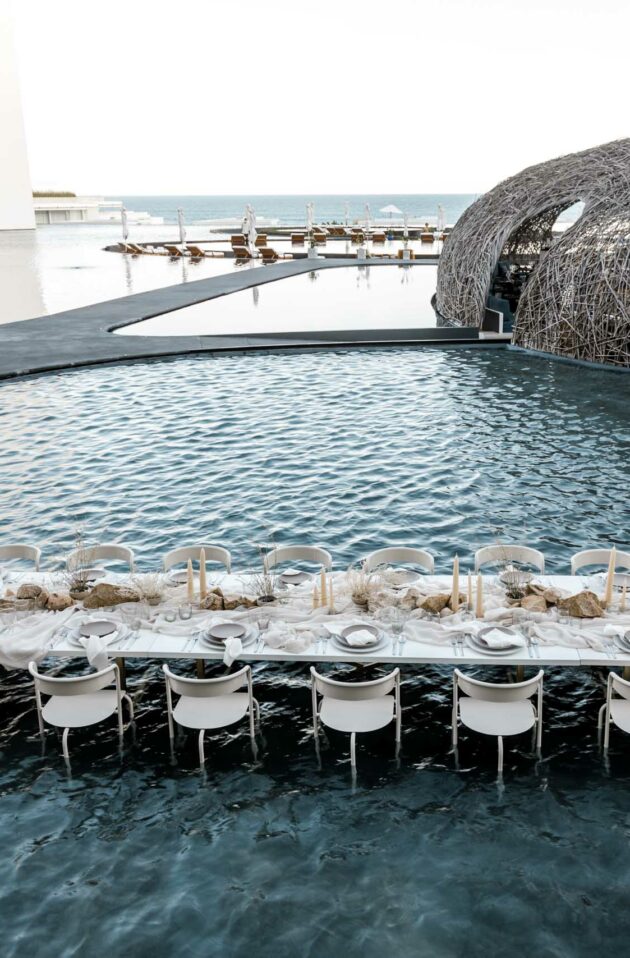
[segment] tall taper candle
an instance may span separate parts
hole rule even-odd
[[[199,584],[200,599],[205,598],[207,593],[206,566],[206,558],[205,549],[201,547],[199,561],[200,565]]]
[[[476,603],[475,614],[476,618],[481,619],[484,617],[483,594],[483,581],[482,577],[479,573],[477,576],[476,589]]]
[[[187,591],[188,601],[191,602],[194,600],[194,576],[193,571],[192,560],[188,558],[187,569]]]
[[[331,612],[334,612],[334,604],[333,583],[332,576],[330,574],[328,584],[328,602]]]
[[[626,584],[623,584],[620,602],[619,607],[619,611],[626,611]]]
[[[459,560],[457,554],[454,559],[453,566],[452,586],[451,595],[451,600],[450,604],[453,612],[457,612],[459,609]]]
[[[321,606],[326,607],[328,603],[327,599],[326,576],[326,570],[322,566],[320,577]]]
[[[616,548],[614,545],[611,550],[610,554],[604,599],[604,605],[607,609],[612,602],[614,579],[616,560]]]
[[[472,579],[471,572],[472,571],[468,570],[467,581],[467,600],[469,611],[472,611],[473,605]]]
[[[316,582],[313,587],[312,600],[312,608],[316,610],[319,606],[319,594]]]

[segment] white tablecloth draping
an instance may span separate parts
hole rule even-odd
[[[369,614],[356,607],[348,592],[344,573],[334,573],[335,610],[333,614],[327,609],[312,609],[312,582],[289,588],[278,604],[222,611],[195,610],[190,619],[172,618],[175,610],[186,600],[186,588],[182,585],[168,588],[164,602],[158,607],[132,603],[105,610],[67,610],[63,613],[37,612],[0,632],[0,663],[8,668],[24,668],[31,659],[39,660],[56,645],[61,627],[70,623],[73,629],[87,617],[110,618],[125,626],[130,636],[135,628],[188,640],[218,622],[243,620],[262,636],[265,648],[297,655],[316,649],[324,638],[340,632],[348,626],[373,622],[390,632],[388,603],[400,601],[403,591],[387,590],[382,607]],[[403,640],[420,645],[450,647],[455,634],[473,634],[487,625],[504,624],[523,628],[539,645],[606,652],[615,636],[630,630],[630,613],[609,612],[602,619],[559,621],[558,610],[553,607],[543,614],[506,606],[505,594],[493,576],[484,580],[484,619],[471,619],[467,613],[445,611],[438,617],[426,618],[421,610],[406,611]],[[544,576],[535,580],[570,595],[592,585],[592,577]],[[246,575],[209,575],[209,587],[219,584],[225,593],[246,594],[249,581]],[[412,585],[426,595],[450,591],[451,577],[434,575],[421,577]],[[108,642],[94,639],[88,642],[85,653],[91,663],[97,668],[107,660]],[[49,577],[24,574],[24,581],[37,582],[50,587]],[[202,647],[194,642],[183,646],[194,657],[200,654]],[[226,661],[232,657],[237,645],[232,643],[226,653]],[[122,577],[108,574],[107,580],[120,583]],[[465,592],[465,578],[459,591]]]

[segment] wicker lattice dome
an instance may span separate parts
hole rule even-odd
[[[519,345],[568,357],[630,367],[630,139],[624,139],[534,166],[499,184],[465,211],[445,243],[439,266],[436,305],[443,317],[458,325],[480,327],[496,267],[502,258],[530,263],[531,272],[515,309],[514,341]],[[551,229],[559,213],[579,200],[584,203],[584,213],[560,238],[552,242]]]

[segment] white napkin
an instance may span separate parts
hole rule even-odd
[[[608,636],[618,637],[623,638],[628,628],[627,626],[618,624],[613,624],[611,623],[604,626],[603,633]]]
[[[343,638],[344,640],[349,646],[364,647],[375,644],[376,638],[373,634],[366,629],[363,629],[352,632]]]
[[[107,653],[107,647],[119,638],[121,630],[117,629],[116,631],[107,635],[103,636],[92,635],[87,637],[83,636],[79,636],[79,642],[85,648],[88,661],[95,669],[99,670],[107,667],[109,660]]]
[[[507,648],[511,646],[517,646],[524,647],[526,643],[522,637],[515,635],[507,635],[498,629],[492,629],[483,636],[482,640],[489,648],[499,650]]]
[[[230,638],[225,641],[225,649],[223,659],[224,664],[229,667],[239,656],[242,652],[243,646],[240,638]]]

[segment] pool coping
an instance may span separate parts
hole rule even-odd
[[[318,270],[345,267],[349,265],[379,267],[396,265],[403,268],[400,260],[392,258],[349,262],[346,258],[292,260],[160,288],[36,318],[0,325],[0,380],[87,366],[189,355],[248,351],[402,345],[453,345],[498,346],[491,340],[480,341],[478,330],[461,327],[359,329],[316,332],[241,334],[206,336],[115,336],[112,331],[158,315],[260,285]],[[419,268],[433,262],[425,260],[404,262],[404,268]]]

